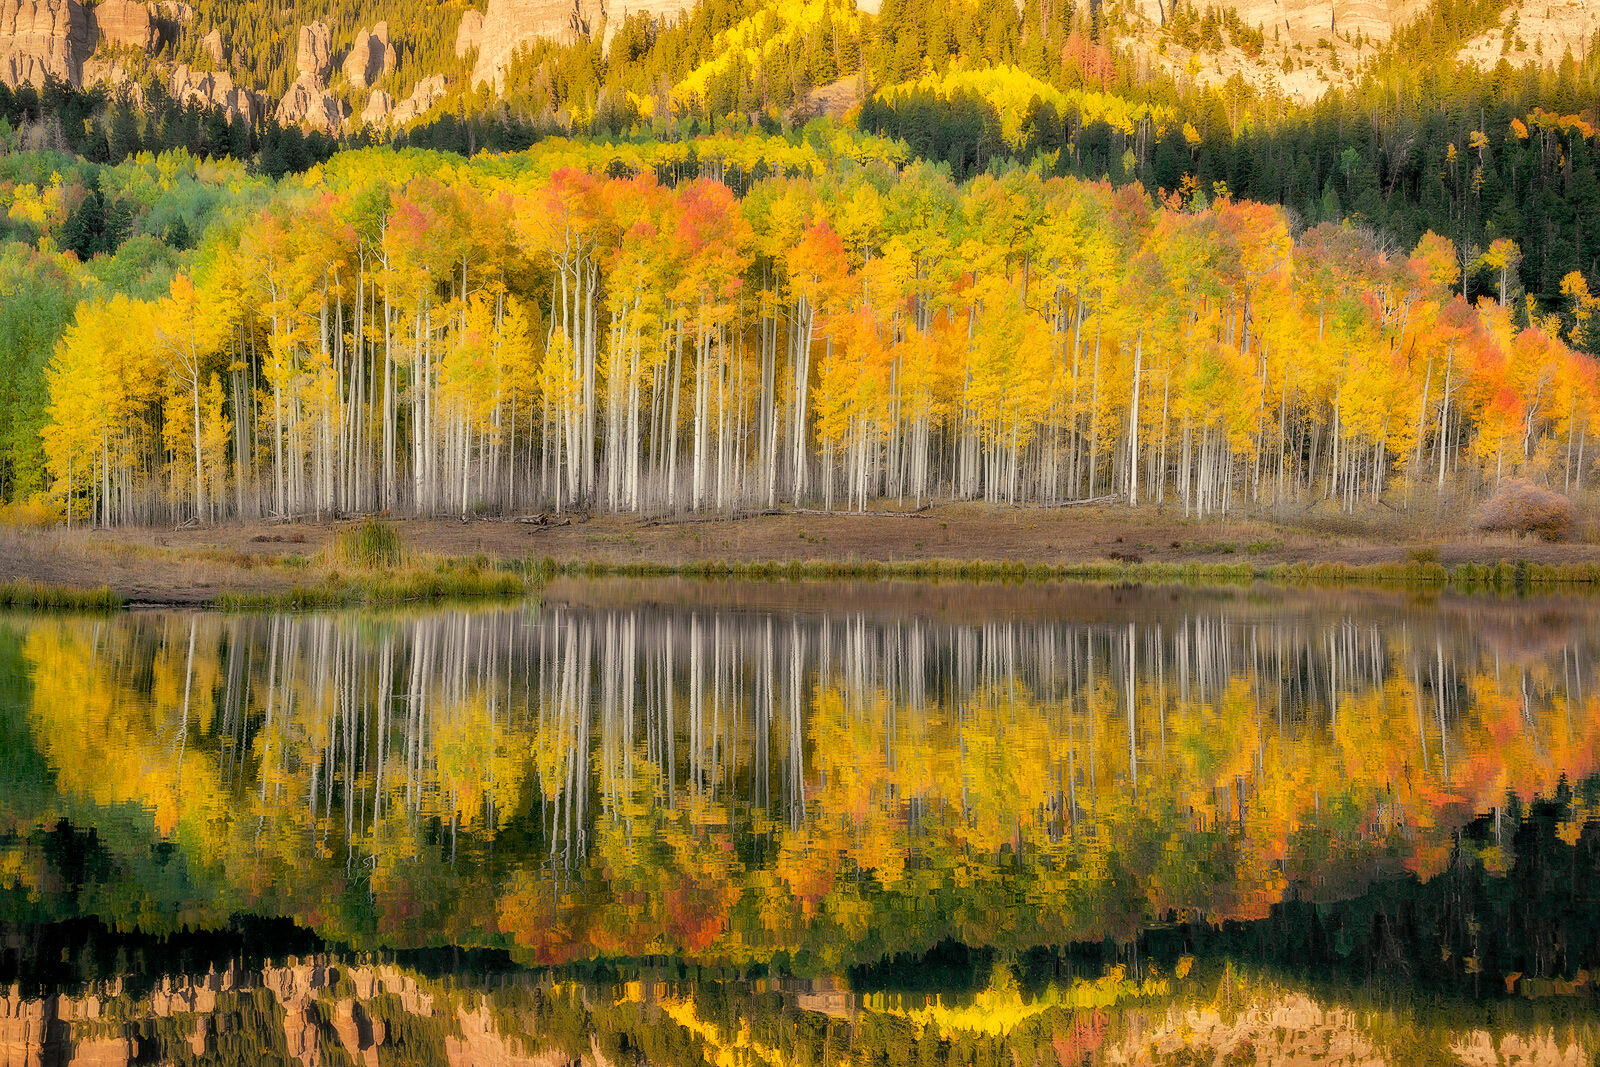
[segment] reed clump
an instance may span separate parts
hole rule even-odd
[[[222,610],[304,610],[377,606],[413,602],[488,599],[522,599],[529,593],[529,567],[493,564],[485,557],[457,558],[422,556],[410,551],[395,525],[370,517],[338,531],[323,554],[323,573],[316,581],[283,590],[232,592],[219,596],[214,603]]]
[[[363,570],[391,570],[402,566],[407,562],[409,555],[398,527],[375,517],[368,517],[352,525],[339,529],[327,549],[327,559],[330,564]]]
[[[115,610],[124,606],[124,599],[107,587],[87,588],[58,586],[27,580],[0,582],[0,607],[58,610]]]

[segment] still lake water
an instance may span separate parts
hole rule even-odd
[[[162,1063],[730,1065],[1190,1063],[1589,1063],[1599,1049],[1600,899],[1600,602],[1339,591],[1136,589],[1067,585],[559,582],[538,606],[296,614],[0,615],[0,1064]]]

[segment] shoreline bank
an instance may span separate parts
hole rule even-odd
[[[556,575],[778,580],[924,580],[1352,584],[1508,589],[1562,585],[1600,589],[1600,543],[1550,543],[1457,531],[1430,532],[1427,525],[1369,524],[1338,517],[1323,527],[1253,518],[1202,521],[1114,507],[1037,511],[957,504],[898,514],[788,512],[747,517],[650,520],[616,516],[546,516],[515,520],[400,519],[391,523],[417,562],[402,576],[341,568],[325,558],[337,533],[359,521],[233,522],[206,527],[98,530],[0,529],[0,602],[26,603],[31,589],[40,606],[75,606],[59,590],[106,590],[120,603],[145,606],[320,607],[472,596],[515,596],[517,580],[530,589]]]

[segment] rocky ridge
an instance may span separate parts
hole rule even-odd
[[[445,76],[436,74],[423,79],[414,89],[410,96],[396,104],[390,94],[382,90],[373,90],[360,117],[361,123],[375,127],[401,127],[415,120],[424,114],[447,93]]]
[[[327,78],[332,66],[331,31],[325,23],[317,22],[300,27],[296,53],[297,76],[277,105],[275,119],[281,126],[298,125],[325,132],[338,133],[344,128],[345,110],[343,101],[328,90]]]
[[[251,124],[262,111],[261,94],[236,84],[231,75],[223,70],[209,72],[192,69],[187,65],[179,65],[172,71],[168,83],[168,90],[173,99],[186,103],[195,103],[224,110],[230,122],[237,118]]]
[[[83,7],[74,0],[0,0],[0,82],[12,87],[25,83],[41,86],[49,76],[62,79],[75,85],[80,83],[83,59],[92,51],[94,39],[91,24]]]
[[[469,9],[462,17],[458,26],[454,49],[457,58],[465,58],[471,53],[479,49],[481,44],[484,21],[482,13],[474,9]]]
[[[331,32],[326,23],[316,22],[299,27],[296,57],[296,67],[298,76],[324,85],[332,63]]]
[[[1204,85],[1222,85],[1235,75],[1259,91],[1276,91],[1302,104],[1317,100],[1332,87],[1352,85],[1359,66],[1395,33],[1425,10],[1429,0],[1237,0],[1229,5],[1243,26],[1261,31],[1264,45],[1254,56],[1231,43],[1218,52],[1190,50],[1164,38],[1161,28],[1173,8],[1173,0],[1128,0],[1127,10],[1134,22],[1134,30],[1122,40],[1155,65]]]
[[[342,68],[348,83],[357,90],[371,87],[382,77],[394,69],[396,61],[396,51],[390,43],[387,22],[379,22],[369,31],[364,28],[358,31]]]
[[[1258,90],[1279,92],[1300,103],[1312,103],[1333,87],[1353,85],[1363,64],[1400,29],[1426,12],[1430,0],[1238,0],[1222,5],[1234,12],[1243,26],[1260,30],[1264,42],[1259,53],[1253,56],[1231,43],[1219,51],[1192,51],[1165,37],[1161,28],[1172,13],[1174,0],[1123,0],[1122,12],[1131,19],[1132,29],[1121,40],[1154,65],[1204,85],[1222,85],[1236,75]],[[1592,0],[1509,0],[1497,27],[1471,38],[1458,52],[1457,60],[1488,71],[1503,58],[1516,68],[1532,61],[1554,66],[1567,53],[1581,57],[1600,28],[1600,4]]]
[[[398,51],[386,22],[359,29],[348,52],[336,53],[329,25],[318,22],[295,28],[296,81],[277,100],[265,100],[229,67],[229,45],[215,28],[199,42],[210,72],[169,63],[166,48],[195,13],[184,0],[104,0],[92,8],[77,0],[0,0],[0,84],[41,86],[49,78],[133,88],[131,53],[154,55],[174,97],[217,107],[250,121],[269,111],[278,121],[337,133],[359,124],[399,126],[416,120],[446,94],[444,74],[426,74],[402,100],[392,83]],[[1130,26],[1122,39],[1153,65],[1203,84],[1221,85],[1236,75],[1258,88],[1310,103],[1335,85],[1349,84],[1364,60],[1427,7],[1428,0],[1234,0],[1227,4],[1245,27],[1261,30],[1263,45],[1255,55],[1230,42],[1219,51],[1190,51],[1168,37],[1162,27],[1172,14],[1174,0],[1106,0]],[[537,39],[571,41],[584,34],[607,33],[628,14],[640,12],[670,19],[692,4],[687,0],[487,0],[486,11],[470,8],[462,14],[453,41],[456,57],[472,61],[469,85],[502,91],[507,68],[518,49]],[[1501,61],[1558,63],[1565,53],[1582,54],[1600,27],[1598,0],[1510,0],[1499,26],[1467,42],[1460,59],[1486,69]],[[863,8],[875,8],[876,0],[857,0]]]
[[[97,41],[115,47],[132,48],[147,53],[153,51],[159,38],[157,27],[150,8],[136,0],[103,0],[100,4],[89,10],[89,19],[97,35]]]
[[[457,56],[466,56],[475,46],[477,54],[470,80],[473,87],[488,85],[497,93],[503,90],[505,72],[517,50],[536,40],[545,39],[566,43],[588,34],[600,33],[606,24],[630,14],[642,13],[672,20],[684,9],[693,6],[691,0],[634,0],[609,7],[605,0],[490,0],[480,23],[464,15],[456,40]]]
[[[602,0],[490,0],[478,36],[477,57],[471,75],[472,86],[490,85],[496,93],[503,91],[505,71],[516,51],[531,41],[544,38],[567,44],[582,34],[597,30],[603,14]]]

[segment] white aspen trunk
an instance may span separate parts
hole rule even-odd
[[[1129,471],[1129,505],[1138,505],[1138,478],[1139,442],[1138,438],[1140,394],[1142,363],[1142,330],[1139,330],[1136,342],[1130,406],[1129,425],[1128,463]]]

